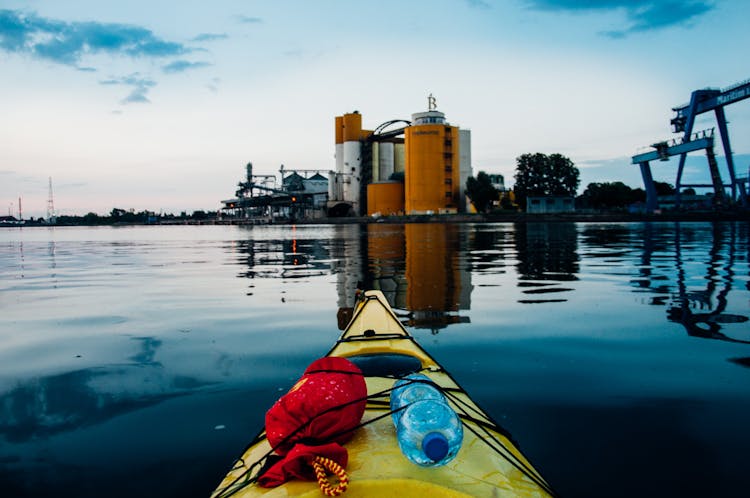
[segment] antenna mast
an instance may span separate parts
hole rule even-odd
[[[54,224],[56,221],[53,196],[52,182],[51,175],[49,178],[49,192],[47,206],[47,224]]]

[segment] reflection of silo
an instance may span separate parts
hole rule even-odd
[[[406,281],[404,276],[403,267],[405,250],[404,229],[403,225],[377,224],[367,224],[368,261],[372,276],[373,288],[382,291],[393,307],[406,309]]]
[[[460,182],[458,128],[449,125],[445,122],[443,113],[435,111],[412,114],[413,125],[405,129],[406,157],[405,186],[405,209],[407,214],[428,212],[457,211],[459,204]]]
[[[458,226],[451,224],[409,224],[405,225],[406,250],[407,308],[412,311],[439,312],[455,311],[459,309],[462,283],[458,259],[459,253]]]
[[[394,171],[394,144],[391,142],[383,142],[379,144],[378,178],[382,181],[389,180]]]
[[[353,204],[355,212],[358,212],[358,206],[360,194],[361,154],[361,145],[360,140],[362,132],[362,116],[356,112],[343,115],[343,171],[344,175],[343,184],[343,199]]]
[[[361,229],[360,225],[337,225],[333,228],[335,233],[334,240],[341,242],[332,245],[333,269],[336,275],[336,283],[339,308],[349,308],[354,306],[354,300],[359,281],[363,281],[362,256]]]

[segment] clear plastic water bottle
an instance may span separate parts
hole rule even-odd
[[[398,380],[395,383],[390,396],[390,406],[394,425],[397,425],[400,418],[403,414],[403,410],[399,410],[404,406],[420,400],[433,399],[446,402],[446,399],[430,378],[422,374],[415,373]]]
[[[443,465],[451,461],[456,455],[461,447],[463,436],[462,424],[457,414],[448,404],[443,395],[433,386],[419,382],[413,382],[408,384],[404,383],[402,390],[393,389],[391,396],[391,407],[408,405],[405,409],[397,413],[396,432],[399,446],[402,452],[409,460],[418,465],[426,467],[435,467]],[[421,399],[413,399],[414,394],[409,393],[413,386],[430,386],[439,395],[425,390],[428,397]],[[409,395],[409,401],[404,400]]]

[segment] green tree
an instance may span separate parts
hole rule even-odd
[[[466,186],[466,195],[470,198],[472,203],[478,212],[486,212],[491,206],[493,200],[498,200],[499,196],[497,189],[493,186],[489,177],[485,172],[480,171],[475,178],[471,176],[467,179]]]
[[[81,223],[85,225],[97,225],[102,224],[103,220],[99,216],[97,213],[89,212],[81,218]]]
[[[530,196],[569,196],[574,197],[580,181],[578,169],[570,159],[558,153],[549,155],[538,153],[531,154],[527,153],[520,156],[516,160],[516,169],[514,189],[517,203],[525,209],[526,198]]]
[[[640,200],[640,192],[618,181],[619,182],[590,183],[579,198],[579,202],[585,207],[597,209],[603,209],[622,208]]]
[[[655,181],[654,184],[657,195],[661,196],[664,195],[672,195],[676,192],[674,186],[666,182]]]

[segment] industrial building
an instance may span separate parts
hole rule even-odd
[[[239,182],[234,198],[222,200],[222,213],[228,217],[260,220],[314,218],[322,217],[325,213],[328,188],[328,181],[321,170],[285,170],[282,164],[280,168],[281,185],[279,186],[275,175],[254,175],[252,162],[246,165],[246,180]]]
[[[280,169],[281,186],[273,175],[253,175],[252,164],[248,162],[246,180],[239,183],[235,198],[222,201],[222,211],[226,216],[244,218],[265,217],[312,218],[324,216],[339,217],[347,216],[445,214],[466,212],[465,184],[471,173],[471,131],[448,124],[443,113],[437,110],[434,97],[428,97],[428,111],[413,113],[411,121],[397,119],[385,122],[372,130],[362,128],[362,114],[357,111],[334,117],[335,167],[332,171]]]
[[[446,214],[466,211],[466,202],[462,187],[471,174],[471,132],[448,124],[444,114],[436,109],[434,97],[429,96],[427,111],[414,113],[411,121],[399,120],[387,121],[371,131],[362,128],[362,115],[356,111],[335,117],[335,170],[329,173],[329,213],[334,215],[344,213],[359,215],[430,214]],[[400,128],[388,129],[400,124]]]

